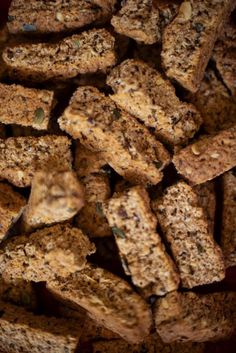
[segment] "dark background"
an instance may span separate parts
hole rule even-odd
[[[230,340],[231,341],[224,342],[220,342],[213,344],[208,344],[206,351],[206,353],[236,353],[236,335],[235,337]],[[220,284],[214,285],[207,289],[209,290],[231,290],[236,291],[236,267],[235,267],[227,269],[226,279]],[[8,9],[11,2],[11,0],[0,0],[0,27],[2,27],[6,21],[7,17]],[[27,1],[31,1],[29,0],[24,0]]]

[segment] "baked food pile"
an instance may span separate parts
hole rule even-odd
[[[0,269],[0,351],[4,353],[70,353],[74,352],[93,353],[204,353],[205,342],[226,339],[232,336],[236,328],[236,292],[218,289],[217,284],[224,280],[227,268],[236,265],[236,29],[234,21],[235,0],[128,0],[124,1],[108,0],[12,0],[7,24],[0,33]]]

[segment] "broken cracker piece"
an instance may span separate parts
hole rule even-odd
[[[65,221],[72,218],[84,205],[84,189],[82,184],[78,179],[74,171],[51,171],[48,169],[36,172],[32,180],[31,191],[29,199],[23,215],[23,229],[27,231],[44,226]]]

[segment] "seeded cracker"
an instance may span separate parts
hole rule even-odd
[[[183,1],[180,6],[178,14],[170,24],[164,29],[162,58],[165,71],[168,77],[175,80],[185,88],[194,93],[198,90],[200,83],[203,78],[206,67],[211,55],[216,40],[221,31],[223,26],[235,3],[235,0],[193,0],[189,1]]]
[[[71,141],[66,136],[46,135],[41,137],[12,137],[5,139],[0,139],[0,177],[4,178],[16,186],[21,187],[25,187],[30,186],[34,175],[37,170],[43,169],[49,165],[57,170],[68,170],[71,166],[71,153],[70,149]]]
[[[119,194],[113,196],[104,207],[104,212],[113,231],[116,241],[123,266],[126,274],[131,276],[133,283],[147,296],[154,295],[163,295],[178,288],[179,282],[179,276],[171,259],[166,252],[160,236],[156,232],[157,221],[151,211],[149,204],[150,200],[146,191],[144,188],[138,186],[127,190]]]
[[[51,111],[53,107],[54,92],[46,90],[41,90],[30,88],[26,88],[22,86],[13,84],[11,85],[7,85],[0,82],[0,122],[7,124],[18,124],[24,126],[30,126],[38,130],[47,130]]]
[[[153,202],[152,205],[163,232],[169,244],[176,263],[180,273],[181,282],[183,287],[189,288],[222,280],[225,276],[223,256],[219,247],[214,241],[212,232],[210,233],[206,215],[203,209],[199,203],[197,195],[189,185],[181,181],[165,190],[164,195]]]
[[[169,154],[162,144],[153,137],[145,127],[141,125],[138,121],[123,110],[119,109],[116,105],[110,98],[99,92],[96,88],[87,86],[88,87],[79,87],[72,97],[69,105],[59,119],[60,128],[68,133],[75,139],[79,139],[84,146],[96,152],[102,152],[105,160],[121,175],[128,180],[144,184],[150,183],[157,184],[162,178],[162,174],[161,170],[169,163]]]
[[[212,136],[207,136],[182,149],[174,155],[173,162],[178,172],[192,184],[194,185],[203,183],[214,178],[236,166],[236,125],[226,130],[223,130],[217,134]]]
[[[116,63],[116,59],[114,49],[114,38],[109,32],[104,29],[93,29],[88,31],[68,37],[56,43],[19,44],[11,47],[6,47],[3,52],[3,59],[8,68],[17,72],[19,77],[24,79],[29,78],[34,81],[43,81],[56,78],[65,79],[73,78],[79,74],[92,73],[96,72],[100,70],[105,70]]]
[[[131,288],[129,284],[122,279],[103,269],[94,267],[88,264],[85,269],[66,278],[53,281],[47,284],[48,289],[59,299],[63,302],[68,303],[76,308],[77,306],[82,307],[88,311],[89,316],[99,324],[116,333],[126,340],[131,343],[140,343],[149,333],[151,325],[151,313],[149,307],[141,297]]]
[[[33,0],[28,1],[20,0],[13,0],[10,7],[7,25],[10,33],[14,34],[18,34],[22,33],[30,35],[37,33],[47,33],[74,30],[82,27],[91,23],[103,23],[110,19],[111,16],[114,9],[115,0],[78,0],[71,0],[67,1],[59,0],[55,1]]]
[[[136,60],[126,60],[112,70],[108,77],[107,82],[112,88],[114,93],[109,97],[125,110],[139,119],[144,122],[146,126],[151,128],[153,133],[160,139],[169,144],[174,145],[185,144],[196,133],[200,126],[202,120],[200,115],[193,105],[181,102],[175,93],[175,89],[169,81],[163,78],[159,72],[151,68],[146,63]]]

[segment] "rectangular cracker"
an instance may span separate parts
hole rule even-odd
[[[72,228],[65,224],[58,224],[35,232],[29,235],[22,235],[9,239],[5,244],[4,250],[1,251],[0,258],[0,271],[4,279],[14,282],[14,280],[23,279],[27,281],[31,281],[38,282],[51,280],[57,276],[65,276],[82,269],[85,265],[87,256],[95,252],[95,247],[83,233],[78,228]]]
[[[219,246],[214,242],[213,234],[209,232],[208,222],[203,209],[198,201],[198,196],[189,185],[182,181],[166,189],[163,196],[153,201],[152,205],[162,230],[169,244],[176,263],[180,273],[181,282],[183,287],[189,288],[222,280],[225,276],[223,256]]]
[[[199,294],[191,292],[179,293],[181,292],[172,292],[157,300],[154,312],[154,317],[157,331],[163,341],[168,343],[176,341],[187,342],[202,342],[221,339],[228,337],[233,334],[235,326],[235,314],[236,292],[218,292],[207,294]]]
[[[104,29],[93,29],[66,38],[56,43],[20,44],[6,47],[3,52],[3,60],[10,70],[14,70],[18,73],[19,77],[28,78],[32,80],[43,81],[54,78],[67,79],[77,76],[78,74],[93,73],[100,70],[105,70],[109,67],[113,66],[116,62],[116,57],[114,49],[115,39],[109,32]]]
[[[31,0],[26,2],[23,0],[13,0],[10,6],[7,25],[10,33],[15,34],[20,34],[22,33],[31,35],[37,33],[48,33],[75,30],[91,23],[104,23],[111,17],[116,0],[78,0],[70,0],[65,2],[64,0],[55,1]]]
[[[70,170],[72,157],[70,149],[71,141],[66,136],[46,135],[41,137],[10,137],[6,139],[0,139],[0,177],[6,179],[17,187],[25,187],[30,186],[34,175],[37,170],[43,169],[49,165],[57,170]]]
[[[146,296],[155,295],[163,295],[178,288],[179,282],[179,276],[172,260],[167,253],[160,237],[156,231],[157,222],[155,217],[150,208],[150,200],[147,192],[143,187],[137,186],[115,195],[104,205],[103,210],[113,231],[119,251],[123,267],[127,275],[131,275],[133,283],[143,291]]]
[[[48,90],[42,90],[31,88],[26,88],[20,85],[11,84],[11,85],[0,83],[0,122],[6,124],[15,124],[25,126],[29,126],[34,128],[38,130],[46,130],[48,127],[51,111],[53,107],[54,93]]]
[[[222,222],[221,241],[221,245],[225,260],[226,265],[227,267],[236,265],[236,174],[235,170],[230,171],[222,175],[223,193],[223,207]]]
[[[111,189],[109,176],[106,174],[101,172],[99,173],[90,174],[86,177],[84,177],[82,181],[84,185],[85,191],[85,204],[78,214],[75,219],[75,224],[86,234],[90,237],[101,237],[113,235],[106,219],[103,213],[102,206],[102,202],[108,199],[111,195]]]
[[[32,180],[31,191],[29,199],[23,215],[23,229],[27,231],[47,225],[64,221],[73,218],[84,205],[84,189],[82,184],[78,179],[74,171],[55,171],[47,169],[36,172]]]
[[[185,144],[196,132],[199,128],[202,121],[201,116],[192,104],[181,102],[176,95],[173,85],[167,80],[157,71],[144,62],[132,59],[128,59],[112,70],[108,77],[107,82],[112,88],[114,93],[109,97],[125,110],[139,119],[144,122],[146,126],[151,128],[153,133],[160,139],[171,145]]]
[[[79,338],[82,331],[82,326],[77,320],[68,320],[60,318],[48,317],[41,315],[36,315],[27,311],[24,309],[17,306],[0,302],[0,309],[1,313],[0,324],[0,350],[3,352],[23,352],[40,353],[44,352],[55,353],[74,353],[79,341]]]
[[[184,148],[175,154],[173,158],[173,162],[178,172],[192,184],[194,185],[203,183],[216,177],[236,166],[236,124],[234,126],[228,129],[218,132],[218,134],[211,136],[205,136],[192,144]]]
[[[210,181],[199,185],[196,185],[193,189],[198,198],[198,204],[202,207],[207,220],[208,221],[209,233],[213,235],[214,233],[215,218],[216,206],[216,197],[215,186],[214,181]]]
[[[175,80],[185,88],[194,93],[198,90],[200,83],[203,78],[206,67],[211,55],[216,40],[232,8],[232,4],[235,0],[221,0],[217,1],[207,0],[194,0],[182,2],[179,8],[178,14],[170,24],[165,28],[163,36],[163,45],[162,56],[163,64],[165,68],[167,76]]]
[[[152,321],[150,309],[146,303],[131,287],[127,282],[104,269],[96,267],[92,265],[87,265],[84,269],[68,277],[48,282],[47,287],[57,298],[73,307],[82,307],[88,311],[88,315],[99,324],[116,333],[126,340],[131,343],[139,343],[149,334]]]
[[[21,215],[26,204],[26,200],[25,199],[22,195],[15,191],[13,189],[10,185],[6,184],[7,183],[0,182],[0,242],[3,240],[12,224],[18,220]]]
[[[72,97],[69,105],[59,119],[59,124],[62,130],[66,131],[75,139],[79,139],[82,144],[91,150],[102,152],[105,160],[121,175],[125,178],[134,182],[146,184],[157,184],[162,178],[162,174],[161,170],[169,163],[169,154],[162,144],[153,137],[148,130],[143,126],[133,117],[118,107],[110,98],[99,92],[96,88],[87,86],[88,87],[79,87]]]
[[[206,71],[204,77],[202,81],[199,89],[196,94],[191,96],[191,101],[196,107],[200,112],[203,119],[203,127],[206,132],[211,134],[216,133],[221,130],[229,128],[236,123],[236,101],[232,99],[232,97],[225,86],[217,76],[213,69],[208,68]]]

